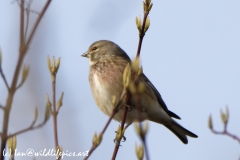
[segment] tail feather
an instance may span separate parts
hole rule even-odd
[[[192,138],[197,138],[198,136],[191,132],[186,129],[176,122],[177,121],[172,120],[172,123],[171,124],[165,125],[168,129],[174,133],[184,144],[187,144],[188,142],[187,136],[194,137]]]

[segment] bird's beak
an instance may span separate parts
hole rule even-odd
[[[89,58],[89,53],[87,52],[84,53],[80,56],[84,57]]]

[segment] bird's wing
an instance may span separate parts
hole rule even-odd
[[[173,117],[177,119],[181,119],[179,116],[169,110],[168,109],[160,94],[154,86],[147,77],[143,74],[142,73],[143,77],[144,81],[145,79],[146,84],[150,86],[153,90],[156,96],[159,103],[166,113],[171,117]]]

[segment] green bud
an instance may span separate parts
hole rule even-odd
[[[52,104],[49,99],[48,95],[48,93],[46,97],[47,101],[45,113],[45,117],[44,121],[47,121],[50,117],[51,112],[51,108]]]
[[[16,149],[17,143],[17,141],[16,136],[15,136],[8,138],[7,141],[9,153],[13,153],[11,155],[11,159],[13,159],[15,154],[14,154]]]
[[[57,60],[55,68],[56,68],[56,73],[58,71],[60,64],[60,58],[57,59],[59,60]]]
[[[97,143],[97,134],[95,132],[92,139],[92,143],[94,146],[98,146],[96,145]]]
[[[95,133],[92,140],[93,146],[97,146],[101,143],[102,139],[102,134],[97,135],[97,133]]]
[[[59,110],[63,103],[62,102],[64,94],[64,93],[63,91],[57,103],[58,109]]]
[[[34,123],[35,123],[38,117],[38,110],[36,106],[35,110],[34,119]]]
[[[153,3],[151,3],[148,7],[148,11],[149,13],[153,5]]]
[[[147,134],[149,126],[147,121],[146,121],[143,126],[143,135],[145,136]]]
[[[139,145],[139,147],[135,142],[135,149],[136,155],[138,159],[139,160],[143,160],[144,154],[144,146],[143,145]]]
[[[139,136],[140,134],[141,136],[141,132],[140,125],[139,123],[134,123],[135,130]]]
[[[135,73],[138,73],[139,70],[140,60],[138,56],[131,64],[132,68]]]
[[[221,118],[224,125],[228,125],[227,124],[229,118],[229,114],[228,107],[226,107],[226,112],[224,113],[221,109]]]
[[[13,136],[12,139],[12,150],[15,152],[17,144],[17,141],[16,136]]]
[[[99,134],[97,138],[97,145],[99,145],[101,143],[102,139],[102,134]]]
[[[143,0],[143,9],[145,12],[145,2]]]
[[[46,98],[47,104],[46,104],[48,108],[51,108],[52,107],[52,103],[51,103],[48,95],[47,93]]]
[[[148,29],[150,25],[150,18],[148,17],[147,16],[144,28],[144,32],[145,34]]]
[[[228,106],[226,106],[226,113],[225,114],[227,123],[226,121],[227,124],[229,117],[229,113]]]
[[[132,82],[130,82],[129,87],[129,91],[133,94],[137,93],[136,92],[136,87],[134,83]]]
[[[10,138],[9,137],[7,141],[9,153],[12,153],[12,137],[11,137]]]
[[[54,74],[56,73],[56,70],[55,65],[56,61],[54,56],[52,60],[51,73]]]
[[[144,12],[147,12],[148,5],[143,1],[143,8]]]
[[[123,81],[124,87],[126,87],[127,88],[131,79],[131,69],[129,63],[128,63],[125,68],[124,70],[123,77]]]
[[[146,5],[149,6],[151,2],[151,0],[145,0]]]
[[[142,21],[140,17],[141,16],[137,17],[136,18],[136,25],[140,35],[141,32],[142,26]]]
[[[145,85],[144,82],[140,82],[138,86],[138,91],[139,93],[143,93],[145,89]]]
[[[24,83],[27,78],[29,71],[29,67],[28,67],[25,65],[24,64],[22,71],[22,82],[20,83]]]
[[[148,130],[148,123],[145,123],[142,129],[140,125],[142,125],[138,122],[139,123],[135,123],[134,127],[135,125],[135,130],[142,140],[146,135]]]
[[[57,72],[59,68],[60,64],[60,58],[58,58],[57,62],[54,56],[52,60],[52,64],[51,65],[51,61],[49,57],[49,55],[47,59],[48,63],[48,67],[51,74],[51,75],[55,75]]]
[[[142,66],[141,66],[138,71],[138,76],[142,75],[143,71],[143,70]]]

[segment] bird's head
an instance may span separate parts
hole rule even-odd
[[[106,58],[109,58],[115,56],[121,56],[121,57],[129,59],[129,58],[125,52],[116,44],[110,41],[106,40],[101,40],[93,43],[88,49],[88,51],[81,55],[84,57],[89,58],[89,61],[91,66],[97,63],[100,59],[102,60]]]

